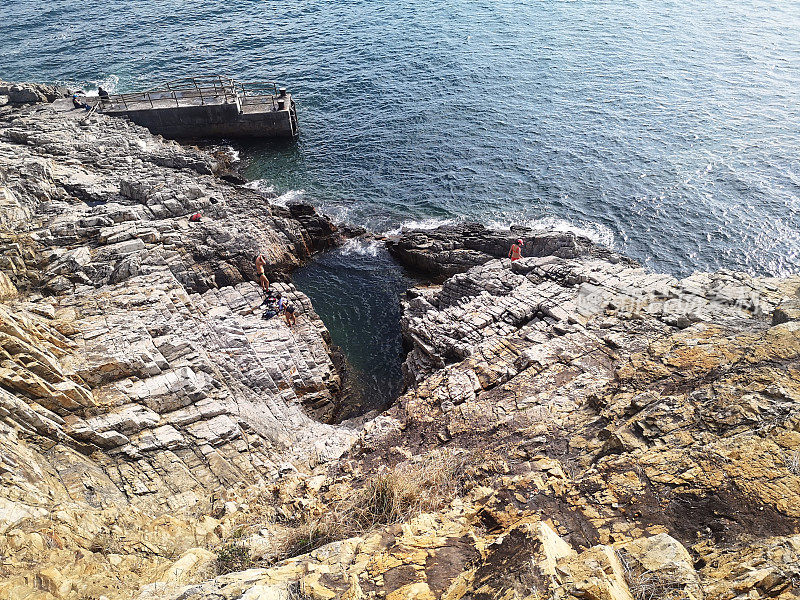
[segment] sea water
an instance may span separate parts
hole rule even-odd
[[[315,309],[325,323],[335,344],[343,350],[347,360],[347,382],[354,411],[348,411],[348,416],[375,409],[383,409],[393,402],[402,390],[401,368],[403,348],[400,326],[400,299],[407,288],[418,282],[395,264],[381,243],[350,240],[341,247],[323,254],[293,274],[294,284],[311,298]]]

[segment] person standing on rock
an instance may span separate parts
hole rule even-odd
[[[522,250],[524,246],[524,242],[522,239],[518,239],[511,247],[509,251],[508,256],[512,262],[521,258]]]
[[[265,274],[265,267],[267,263],[267,258],[263,253],[256,256],[255,263],[256,273],[259,279],[259,283],[261,287],[265,294],[267,294],[269,289],[269,281]]]
[[[291,305],[287,305],[284,309],[284,314],[286,322],[289,327],[293,327],[296,323],[295,308]]]

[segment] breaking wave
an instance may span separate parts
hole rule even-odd
[[[611,229],[601,224],[592,222],[580,224],[576,224],[565,220],[553,217],[545,217],[509,222],[491,221],[486,225],[493,228],[507,229],[511,226],[522,226],[537,230],[564,232],[570,232],[585,237],[598,244],[610,248],[614,248],[615,236]]]
[[[363,256],[376,257],[379,251],[383,248],[383,243],[373,240],[366,241],[357,239],[350,239],[341,246],[340,251],[341,256],[350,256],[354,255]]]
[[[613,231],[609,228],[599,223],[591,223],[576,224],[562,219],[550,217],[510,220],[506,221],[498,220],[488,220],[483,223],[488,227],[494,229],[508,229],[512,226],[521,226],[536,230],[564,232],[570,232],[587,238],[596,243],[610,248],[614,247],[615,239]],[[381,234],[388,237],[399,236],[404,230],[415,229],[425,230],[434,229],[444,225],[451,225],[462,221],[465,219],[447,218],[430,218],[419,220],[410,220],[403,222],[400,226],[385,231]]]
[[[279,195],[271,200],[271,203],[276,205],[286,207],[288,204],[300,202],[304,199],[305,190],[291,190]]]
[[[411,229],[430,230],[435,229],[441,226],[454,224],[460,221],[458,219],[450,218],[437,218],[433,218],[418,220],[407,220],[397,227],[383,232],[382,235],[389,237],[399,236],[403,230]]]
[[[245,184],[244,187],[253,190],[262,194],[271,196],[275,194],[275,186],[265,179],[256,179]]]
[[[97,96],[99,87],[103,87],[108,92],[112,94],[117,92],[119,84],[119,77],[116,75],[109,75],[108,77],[87,81],[81,86],[87,96]]]
[[[240,152],[232,146],[228,145],[223,147],[223,151],[228,155],[233,163],[239,163],[241,160]]]
[[[293,203],[304,201],[305,190],[289,190],[283,193],[278,194],[274,185],[265,179],[257,179],[244,184],[244,187],[255,191],[263,195],[268,199],[270,204],[285,207]]]

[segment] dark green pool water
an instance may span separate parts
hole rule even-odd
[[[351,241],[341,248],[320,255],[307,265],[293,273],[293,280],[296,286],[310,297],[315,308],[329,329],[334,343],[342,348],[350,365],[350,385],[353,390],[352,404],[359,406],[358,412],[387,408],[401,392],[401,368],[403,353],[400,325],[400,296],[416,281],[397,264],[380,244]]]

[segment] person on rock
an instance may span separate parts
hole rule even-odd
[[[286,305],[284,309],[284,314],[286,322],[289,327],[293,327],[296,323],[295,308],[291,305]]]
[[[269,290],[269,281],[265,274],[265,267],[267,263],[267,258],[263,253],[256,256],[255,263],[256,273],[259,279],[259,284],[266,296]]]
[[[288,303],[287,299],[279,292],[275,295],[278,301],[277,304],[277,308],[278,314],[284,314]]]
[[[522,250],[524,246],[524,242],[522,239],[518,239],[511,247],[509,251],[508,256],[512,262],[521,258],[522,258]]]
[[[100,86],[98,86],[98,95],[100,99],[103,104],[110,102],[110,98],[109,93]]]
[[[72,101],[74,108],[89,110],[91,107],[87,103],[82,101],[82,97],[79,97],[78,93],[74,93],[72,96]]]

